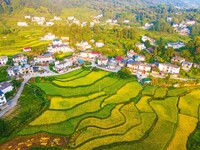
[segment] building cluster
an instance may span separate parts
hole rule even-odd
[[[189,27],[195,25],[196,23],[196,21],[192,20],[184,20],[186,21],[182,21],[179,25],[178,23],[173,23],[172,27],[175,29],[173,30],[181,34],[182,35],[189,35],[190,34],[190,30]]]
[[[166,47],[165,48],[171,47],[175,49],[179,49],[186,46],[184,43],[180,42],[177,42],[173,43],[167,43]]]
[[[44,26],[42,25],[49,26],[53,26],[54,25],[54,21],[58,21],[62,20],[60,17],[54,16],[54,18],[49,20],[48,22],[45,17],[33,16],[35,17],[28,16],[23,17],[27,20],[31,20],[30,21],[37,24],[38,25]],[[21,26],[28,26],[28,23],[25,21],[20,21],[16,23],[18,24],[16,25]]]
[[[69,43],[65,42],[64,42],[61,40],[57,38],[52,40],[52,44],[49,45],[47,49],[49,49],[46,51],[53,53],[61,53],[70,52],[74,52],[74,49],[69,47]]]

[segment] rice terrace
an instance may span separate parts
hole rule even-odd
[[[199,119],[199,108],[200,100],[199,96],[200,90],[198,86],[194,87],[180,88],[162,87],[151,85],[143,85],[139,83],[135,77],[124,79],[119,77],[117,73],[111,73],[97,69],[83,68],[69,73],[53,77],[38,77],[30,81],[33,87],[42,92],[47,100],[47,105],[43,111],[39,114],[37,118],[32,120],[29,124],[15,132],[15,134],[10,141],[1,146],[0,149],[8,148],[11,149],[27,149],[33,147],[52,147],[48,149],[78,149],[82,150],[89,149],[128,149],[155,150],[166,149],[170,150],[177,149],[186,149],[186,145],[190,134],[194,131]],[[24,92],[27,92],[26,88],[31,85],[27,85]]]

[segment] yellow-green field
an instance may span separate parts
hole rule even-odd
[[[68,142],[67,149],[107,149],[111,150],[134,149],[141,150],[182,149],[186,149],[188,138],[195,128],[199,117],[199,107],[200,103],[199,94],[199,90],[192,87],[190,89],[180,88],[171,88],[155,86],[141,86],[134,77],[127,79],[122,79],[118,76],[104,71],[92,71],[81,69],[70,73],[55,77],[52,81],[46,80],[43,82],[33,84],[44,91],[49,97],[50,104],[47,110],[18,132],[18,135],[24,137],[32,135],[37,135],[37,133],[47,133],[67,137]],[[66,145],[61,146],[66,147]]]

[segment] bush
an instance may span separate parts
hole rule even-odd
[[[120,77],[121,78],[128,78],[132,77],[131,71],[127,68],[122,68],[118,73],[118,74]]]

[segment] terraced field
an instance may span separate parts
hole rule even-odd
[[[16,134],[24,137],[41,133],[47,133],[50,135],[61,135],[68,138],[67,143],[63,147],[67,149],[78,149],[82,150],[89,149],[115,149],[119,150],[126,149],[148,150],[175,149],[185,149],[189,135],[194,131],[199,117],[199,109],[200,101],[199,96],[200,90],[192,87],[188,89],[184,88],[180,88],[168,89],[167,87],[141,86],[134,77],[127,79],[122,79],[118,76],[104,71],[93,71],[82,69],[63,75],[55,77],[53,81],[44,80],[40,83],[33,83],[46,93],[50,101],[49,108],[38,117]]]
[[[2,43],[4,44],[0,46],[0,55],[13,55],[23,51],[23,48],[26,47],[33,47],[31,48],[46,46],[51,42],[49,41],[40,41],[39,38],[40,37],[44,36],[44,33],[40,30],[42,29],[36,29],[38,28],[32,29],[27,28],[25,29],[20,29],[20,31],[21,32],[10,35],[9,35],[5,38],[0,39],[0,43]]]

